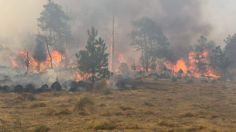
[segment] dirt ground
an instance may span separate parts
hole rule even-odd
[[[232,132],[236,131],[236,83],[230,82],[223,82],[205,83],[197,82],[191,83],[164,81],[148,82],[145,86],[137,89],[120,91],[116,90],[99,92],[86,92],[70,93],[66,92],[54,93],[45,93],[37,95],[31,94],[0,94],[0,132],[35,132],[43,132],[48,130],[51,132],[79,132],[108,131],[147,132],[151,132],[168,131],[172,132],[195,131],[205,131],[220,132],[225,131]]]

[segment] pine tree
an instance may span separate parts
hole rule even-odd
[[[225,41],[226,45],[225,48],[225,52],[226,56],[230,59],[230,62],[231,60],[233,64],[232,64],[235,69],[236,65],[236,58],[235,60],[236,52],[236,34],[232,35],[232,36],[230,35],[228,36]]]
[[[71,38],[71,34],[69,22],[70,19],[69,18],[63,10],[61,6],[51,0],[48,0],[48,2],[45,6],[44,4],[44,9],[41,13],[39,18],[38,19],[38,26],[40,30],[40,34],[43,36],[45,36],[46,42],[45,40],[46,44],[47,51],[51,60],[51,67],[53,67],[52,62],[53,61],[51,55],[50,51],[50,47],[54,47],[61,52],[64,52],[66,44]]]
[[[211,64],[213,68],[217,70],[218,72],[222,74],[222,78],[225,79],[227,78],[228,72],[229,69],[232,64],[232,62],[226,55],[225,50],[224,52],[220,46],[216,47],[212,52],[212,55],[210,57]]]
[[[161,26],[153,21],[152,19],[144,17],[144,18],[138,20],[133,23],[134,27],[134,29],[131,33],[131,36],[133,41],[132,45],[135,46],[136,46],[137,50],[141,51],[142,57],[141,55],[140,61],[146,72],[148,72],[151,67],[154,63],[155,64],[156,59],[161,59],[163,58],[168,59],[172,59],[172,52],[171,52],[169,47],[170,45],[167,38],[162,30]]]
[[[95,81],[96,81],[109,78],[110,74],[109,70],[108,69],[108,58],[109,54],[105,51],[107,51],[107,49],[106,45],[104,41],[101,37],[98,37],[98,33],[96,29],[93,26],[89,32],[88,30],[88,38],[86,48],[85,50],[82,50],[76,55],[78,59],[79,68],[80,72],[85,73],[83,74],[88,74],[90,75],[90,79],[94,85]]]

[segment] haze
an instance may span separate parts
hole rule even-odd
[[[23,44],[20,42],[14,42],[22,39],[22,35],[33,34],[37,32],[37,19],[42,9],[43,4],[47,2],[47,0],[26,0],[22,1],[16,0],[0,0],[0,40],[1,45],[5,45],[9,43],[16,44]],[[233,6],[236,5],[236,0],[208,0],[206,1],[202,1],[201,9],[203,16],[202,21],[204,21],[212,27],[210,32],[206,35],[219,42],[222,43],[224,38],[228,35],[236,32],[236,27],[233,25],[236,21],[236,15],[235,17],[236,8]],[[98,22],[106,24],[110,22],[99,21],[95,21],[91,22],[92,20],[91,18],[87,19],[83,16],[85,12],[89,14],[94,7],[98,9],[105,10],[109,10],[113,6],[109,7],[97,8],[93,1],[96,0],[67,0],[66,2],[62,0],[54,0],[63,5],[63,8],[73,17],[72,21],[74,24],[74,30],[75,35],[86,35],[85,30],[92,24],[96,26],[100,24]],[[126,13],[124,11],[124,16],[131,15],[136,13],[140,15],[144,15],[142,11],[138,12],[134,9],[130,7],[130,11]],[[126,4],[131,5],[132,2],[142,2],[139,0],[132,0],[130,1],[124,2],[123,7]],[[158,4],[154,3],[155,6],[150,9],[159,11]],[[138,8],[146,11],[147,9],[145,4],[144,4]],[[121,19],[126,18],[118,14],[117,19]],[[89,21],[92,23],[85,26],[84,27],[83,23],[88,23],[85,21]],[[109,30],[109,24],[107,27],[101,29],[105,30]],[[95,3],[99,3],[97,0]],[[122,38],[122,35],[118,37]],[[95,16],[89,16],[92,17],[97,17]],[[119,3],[118,1],[114,3]],[[110,4],[104,5],[106,6]]]

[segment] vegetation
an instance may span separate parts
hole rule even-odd
[[[89,106],[94,105],[94,102],[88,97],[82,97],[79,101],[78,103],[77,101],[76,107],[75,105],[74,111],[79,111],[77,112],[86,111],[86,108]]]
[[[5,93],[0,95],[0,130],[9,131],[43,131],[50,129],[50,131],[82,131],[128,131],[187,131],[191,130],[200,131],[235,131],[236,128],[234,120],[236,120],[235,105],[235,95],[234,93],[236,84],[232,82],[227,82],[203,83],[196,81],[190,84],[180,82],[174,83],[168,80],[151,81],[149,80],[144,82],[146,85],[135,90],[112,90],[113,94],[106,95],[96,92],[65,93],[55,96],[53,92],[49,93],[35,94],[37,100],[27,101],[22,101],[15,103],[17,95],[12,93]],[[42,102],[46,105],[41,105]],[[34,104],[40,104],[38,106]]]
[[[236,58],[235,60],[236,52],[236,34],[232,35],[234,36],[229,35],[226,39],[225,41],[226,45],[225,48],[225,52],[226,58],[227,56],[229,60],[232,61],[233,65],[236,66]]]
[[[52,63],[52,59],[49,46],[55,47],[58,51],[64,52],[66,44],[72,39],[71,34],[69,21],[70,19],[69,18],[63,10],[62,7],[51,0],[48,0],[48,2],[45,6],[44,4],[44,9],[41,13],[39,18],[38,19],[38,26],[40,30],[40,35],[43,36],[44,40],[45,43],[47,48],[47,51],[51,60],[51,66],[53,67]]]
[[[104,41],[101,37],[98,37],[98,32],[93,26],[88,32],[88,39],[87,43],[86,48],[85,50],[82,50],[76,55],[78,59],[79,70],[84,74],[89,74],[90,76],[89,80],[91,80],[93,84],[97,81],[104,79],[106,79],[110,77],[110,73],[108,67],[108,58],[109,54],[107,52],[107,47]]]
[[[47,126],[43,125],[42,126],[38,126],[36,129],[35,127],[35,131],[33,132],[48,132],[50,130]]]
[[[136,21],[133,23],[135,31],[132,31],[131,36],[133,41],[132,45],[136,47],[138,51],[139,50],[140,50],[142,54],[141,58],[140,58],[142,66],[144,67],[146,72],[148,72],[152,65],[155,64],[156,59],[159,58],[166,58],[171,59],[172,57],[172,53],[170,50],[170,43],[169,43],[167,38],[163,32],[160,26],[153,21],[152,19],[144,17],[144,18],[141,19]]]
[[[233,62],[228,58],[230,57],[227,57],[226,52],[223,50],[222,49],[219,45],[217,48],[216,46],[215,50],[214,48],[211,56],[211,64],[215,70],[219,72],[220,73],[221,73],[223,79],[226,79],[229,73],[227,72],[229,72],[229,68],[230,68]]]
[[[41,35],[37,35],[36,38],[36,45],[33,58],[36,59],[38,63],[38,71],[40,71],[40,63],[46,61],[47,57],[47,52],[45,42],[45,37]]]

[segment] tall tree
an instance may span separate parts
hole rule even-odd
[[[141,59],[141,63],[145,69],[146,72],[148,72],[150,68],[157,58],[167,58],[169,59],[171,55],[171,53],[169,49],[169,45],[170,45],[167,38],[164,34],[160,26],[151,19],[146,17],[143,18],[133,23],[134,27],[134,29],[131,33],[131,36],[133,40],[132,46],[136,46],[137,49],[141,51],[142,54]]]
[[[231,60],[234,66],[236,66],[236,58],[235,60],[236,54],[236,35],[235,33],[232,37],[231,35],[226,38],[225,42],[226,44],[225,49],[225,53],[227,57]]]
[[[212,51],[212,55],[210,57],[211,62],[211,66],[220,73],[221,73],[223,79],[227,79],[226,78],[228,74],[229,67],[230,67],[232,63],[226,55],[225,53],[220,46],[218,46]]]
[[[101,37],[98,37],[98,33],[96,29],[93,26],[88,32],[88,38],[86,48],[85,50],[82,50],[76,55],[78,59],[78,63],[80,71],[85,74],[89,74],[90,75],[90,79],[94,85],[95,81],[97,81],[103,79],[109,78],[110,77],[110,73],[108,69],[108,58],[109,54],[107,52],[107,47],[104,41]]]
[[[63,10],[61,6],[55,3],[51,0],[48,0],[48,3],[42,7],[44,7],[44,9],[41,13],[39,18],[38,19],[38,26],[40,30],[42,35],[45,36],[46,41],[46,45],[49,56],[51,60],[51,67],[53,67],[52,63],[52,59],[50,51],[50,46],[53,47],[57,48],[58,51],[64,52],[66,44],[67,43],[68,43],[71,38],[71,34],[69,21],[70,19],[69,18]]]
[[[40,64],[45,61],[46,61],[47,57],[47,54],[45,40],[45,36],[39,35],[37,35],[36,38],[36,45],[33,57],[35,58],[33,59],[36,59],[38,63],[38,71],[39,73],[41,69],[40,68]]]
[[[200,36],[200,39],[199,37],[197,45],[195,45],[195,49],[194,50],[195,54],[195,58],[193,59],[195,59],[197,63],[197,67],[200,73],[204,74],[210,66],[209,57],[212,56],[213,53],[212,52],[215,47],[216,47],[214,42],[213,41],[209,41],[206,36]]]

